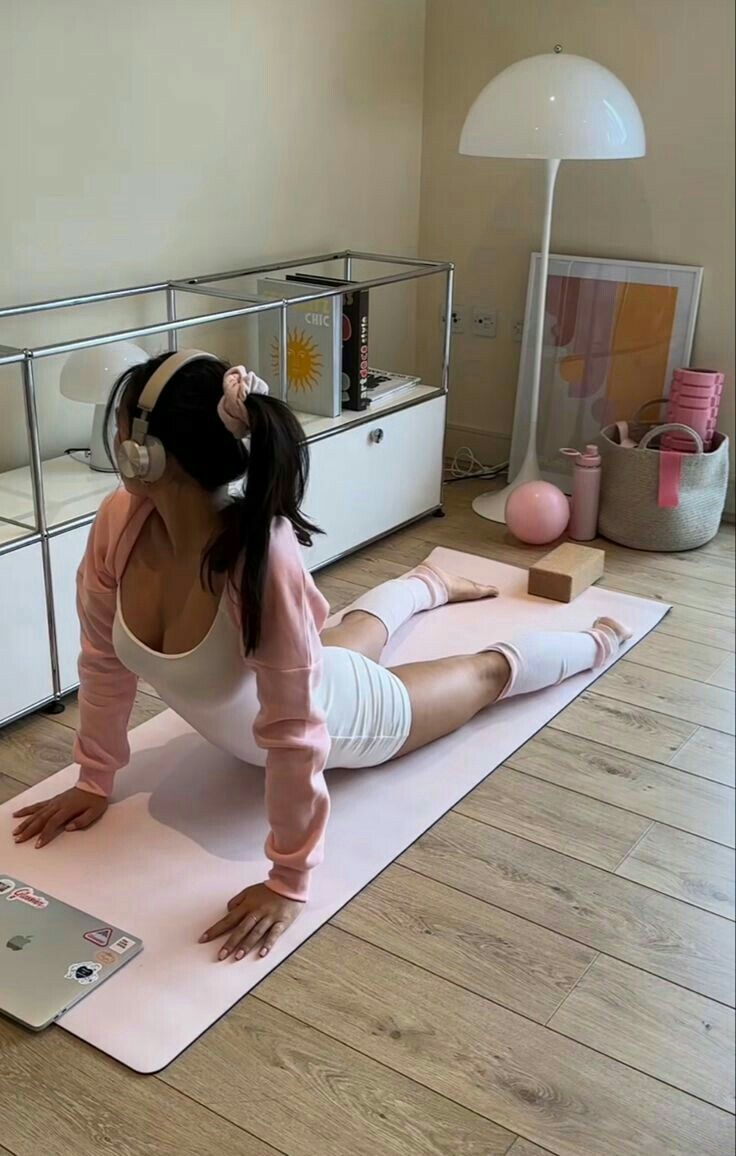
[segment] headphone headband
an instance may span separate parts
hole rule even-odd
[[[148,380],[138,401],[136,408],[145,412],[146,419],[153,410],[156,403],[167,383],[176,372],[191,361],[202,359],[218,360],[213,354],[195,349],[186,349],[174,353],[161,364]]]

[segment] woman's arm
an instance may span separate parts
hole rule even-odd
[[[127,735],[128,724],[137,688],[137,678],[122,665],[115,653],[113,645],[113,624],[116,611],[118,578],[116,570],[120,562],[119,547],[131,528],[131,497],[119,490],[104,502],[92,527],[86,550],[77,575],[77,604],[81,634],[81,651],[78,664],[80,683],[79,697],[80,723],[73,755],[80,766],[79,788],[105,797],[111,793],[115,772],[129,761],[130,753]]]
[[[273,526],[264,594],[262,642],[250,662],[255,667],[260,708],[253,730],[258,745],[267,751],[266,774],[266,804],[271,829],[266,844],[266,854],[274,863],[266,886],[287,899],[307,900],[310,870],[322,861],[325,830],[329,814],[329,798],[323,774],[330,743],[324,718],[316,703],[315,694],[321,677],[322,653],[319,631],[326,608],[303,565],[300,549],[290,523],[280,519]]]
[[[136,503],[120,490],[103,503],[91,530],[85,554],[77,575],[78,607],[81,629],[80,684],[79,699],[81,720],[74,751],[75,760],[80,764],[80,776],[76,786],[58,795],[15,812],[14,817],[22,820],[13,832],[16,843],[36,839],[36,847],[42,847],[64,831],[85,829],[100,819],[107,809],[107,797],[111,790],[115,771],[129,760],[127,726],[138,680],[118,662],[112,643],[112,628],[116,606],[118,565],[122,565],[146,512],[144,504]]]

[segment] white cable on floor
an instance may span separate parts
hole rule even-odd
[[[479,461],[470,447],[464,446],[457,450],[449,466],[449,480],[456,481],[475,479],[491,479],[506,471],[508,467],[508,461],[494,466],[487,466]]]

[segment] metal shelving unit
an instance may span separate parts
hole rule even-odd
[[[16,366],[21,375],[29,446],[28,477],[32,496],[33,526],[6,516],[0,508],[0,528],[15,525],[28,532],[20,537],[0,538],[0,556],[39,543],[41,548],[54,700],[62,694],[59,672],[58,627],[51,562],[51,539],[92,522],[96,507],[64,520],[49,522],[47,508],[37,402],[36,364],[45,359],[108,344],[167,334],[169,350],[177,350],[180,335],[192,328],[252,317],[271,311],[279,312],[280,364],[279,396],[288,397],[286,345],[288,309],[296,305],[343,295],[345,288],[325,286],[283,299],[264,298],[237,290],[232,284],[236,279],[341,262],[343,279],[351,281],[353,290],[381,288],[432,276],[444,280],[444,323],[439,384],[418,390],[416,396],[401,397],[390,403],[333,419],[319,419],[310,434],[308,421],[305,433],[308,442],[316,442],[376,419],[427,401],[448,391],[454,266],[450,263],[382,254],[343,250],[203,274],[193,277],[0,308],[0,322],[36,314],[150,295],[164,295],[166,321],[25,348],[0,345],[0,367]],[[231,303],[219,310],[183,318],[176,316],[179,297],[198,295]],[[353,281],[354,266],[357,261],[400,266],[397,272]]]

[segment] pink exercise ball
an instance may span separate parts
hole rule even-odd
[[[570,518],[570,507],[568,498],[559,488],[545,481],[531,481],[521,485],[510,494],[505,507],[505,516],[507,525],[516,538],[527,544],[540,545],[548,543],[560,537],[566,528]]]

